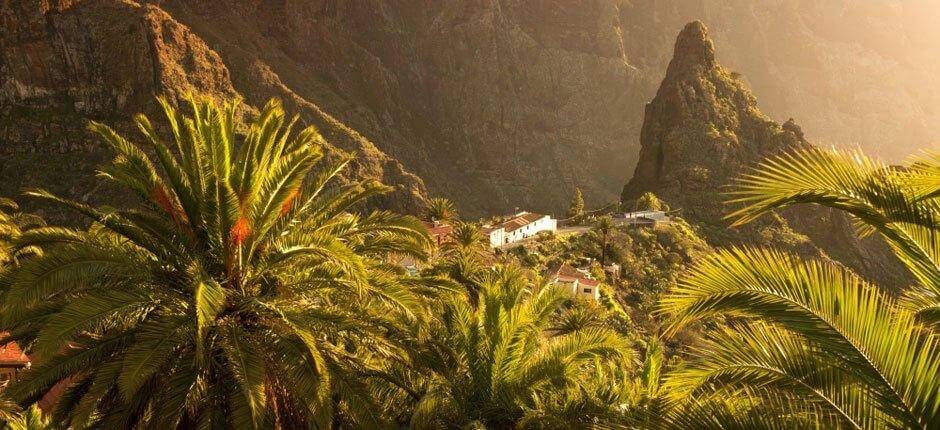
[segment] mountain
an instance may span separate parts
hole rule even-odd
[[[625,1],[620,13],[624,31],[628,55],[638,67],[660,73],[670,59],[670,48],[677,31],[688,22],[700,20],[708,24],[711,36],[720,48],[719,59],[727,68],[741,73],[746,83],[759,95],[762,110],[774,119],[799,118],[802,128],[820,144],[854,147],[858,145],[868,153],[897,161],[916,151],[940,143],[940,88],[935,77],[940,73],[940,4],[934,0],[873,0],[861,2],[852,0],[712,0],[650,1]]]
[[[719,65],[716,60],[714,46],[703,23],[696,21],[686,26],[677,38],[672,59],[656,96],[647,106],[640,140],[641,148],[636,169],[621,198],[625,201],[635,199],[645,192],[652,191],[662,198],[681,207],[694,219],[711,223],[719,222],[726,209],[719,194],[734,176],[768,156],[783,150],[801,147],[807,144],[799,128],[790,121],[785,128],[766,117],[757,107],[757,101],[740,77]]]
[[[13,196],[23,187],[43,187],[78,198],[103,199],[110,193],[91,180],[94,168],[109,156],[84,128],[90,119],[105,122],[133,135],[130,118],[140,111],[159,118],[155,96],[161,95],[179,103],[191,92],[220,99],[241,98],[245,103],[245,115],[254,111],[272,97],[281,98],[289,111],[299,114],[303,123],[316,126],[332,145],[327,155],[344,151],[358,154],[348,174],[353,178],[374,178],[394,187],[393,193],[374,202],[378,206],[408,213],[421,209],[426,191],[422,180],[375,147],[373,143],[314,104],[294,94],[265,64],[248,62],[235,64],[235,71],[200,37],[158,6],[124,1],[28,0],[0,3],[0,154],[5,158],[0,173],[0,193]]]
[[[757,106],[757,100],[739,75],[729,71],[716,60],[714,43],[702,21],[689,23],[680,33],[674,47],[674,54],[657,94],[647,106],[641,137],[641,150],[634,175],[622,191],[623,202],[633,201],[646,192],[652,192],[676,209],[688,220],[701,226],[711,244],[720,246],[747,244],[783,248],[809,256],[834,259],[886,285],[899,286],[908,278],[884,242],[876,238],[859,239],[849,219],[841,212],[813,207],[797,207],[769,216],[737,230],[729,230],[723,217],[729,212],[723,193],[736,177],[769,156],[812,146],[793,119],[781,125],[766,117]]]
[[[82,128],[89,118],[121,123],[138,111],[153,113],[156,93],[177,99],[190,90],[221,96],[239,95],[255,109],[269,97],[279,96],[308,123],[321,127],[336,147],[364,153],[356,173],[394,184],[399,192],[379,204],[398,209],[415,208],[425,193],[455,198],[462,213],[471,216],[502,212],[517,207],[562,213],[576,187],[581,187],[589,207],[614,200],[637,160],[645,104],[654,96],[669,62],[674,35],[685,23],[700,18],[710,23],[724,63],[743,72],[771,118],[800,117],[805,130],[823,143],[858,144],[895,158],[936,139],[940,89],[932,83],[940,68],[940,48],[936,4],[931,0],[873,0],[862,6],[850,0],[692,0],[677,2],[654,0],[437,0],[364,0],[353,2],[330,0],[0,0],[0,153],[6,158],[0,169],[0,194],[12,194],[25,185],[45,185],[84,197],[91,185],[81,181],[102,156]],[[34,174],[23,170],[38,164],[44,168]]]

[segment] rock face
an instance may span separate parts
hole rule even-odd
[[[313,104],[297,97],[279,82],[277,76],[262,67],[246,67],[233,77],[222,58],[188,27],[180,23],[160,7],[128,1],[82,0],[26,0],[0,3],[0,151],[4,159],[0,175],[3,194],[12,195],[24,186],[44,186],[73,196],[86,197],[100,193],[87,182],[93,168],[106,157],[84,127],[90,119],[108,122],[130,132],[127,122],[136,112],[155,113],[155,95],[162,95],[176,101],[191,92],[222,98],[243,97],[250,110],[270,97],[280,97],[308,123],[316,125],[336,148],[361,154],[350,173],[351,178],[375,178],[395,187],[396,192],[375,204],[406,212],[416,210],[422,206],[424,190],[423,182],[379,150],[370,142]]]
[[[759,221],[736,231],[725,230],[723,216],[729,212],[722,194],[736,177],[769,156],[785,151],[812,146],[792,119],[781,125],[765,117],[757,107],[756,99],[737,75],[726,70],[716,61],[714,45],[704,24],[697,21],[689,24],[681,31],[675,44],[674,55],[657,95],[647,107],[641,135],[641,152],[634,176],[623,189],[623,201],[631,201],[646,192],[652,192],[680,211],[685,218],[703,226],[708,240],[715,245],[750,243],[755,245],[785,248],[808,256],[832,258],[887,285],[898,285],[906,279],[902,267],[891,254],[884,243],[874,238],[859,240],[849,220],[843,213],[814,207],[798,207],[764,217]]]
[[[253,63],[264,64],[300,97],[315,102],[364,135],[425,180],[431,193],[454,198],[465,215],[481,215],[511,210],[517,206],[542,211],[562,211],[578,185],[592,203],[616,200],[617,187],[635,156],[630,138],[638,132],[642,109],[641,76],[626,63],[620,40],[618,3],[607,0],[574,1],[368,1],[347,2],[295,0],[268,2],[262,10],[257,3],[231,0],[195,1],[167,0],[160,5],[195,30],[220,52],[232,71]]]
[[[689,20],[705,19],[722,48],[722,62],[742,71],[760,96],[764,111],[775,118],[798,117],[808,133],[821,142],[855,144],[897,157],[940,136],[933,124],[940,122],[940,88],[932,84],[940,71],[940,25],[935,0],[816,1],[812,0],[581,0],[356,0],[0,0],[0,154],[11,154],[0,168],[0,193],[8,195],[24,185],[56,185],[52,178],[72,175],[73,166],[90,166],[100,158],[82,127],[88,117],[116,122],[138,111],[151,112],[153,93],[176,95],[193,90],[219,95],[238,94],[255,107],[271,96],[282,97],[309,122],[323,127],[337,147],[366,153],[356,173],[380,177],[398,187],[399,208],[410,207],[422,188],[413,172],[425,180],[429,193],[454,198],[466,216],[490,214],[517,207],[562,213],[576,186],[582,189],[589,207],[615,200],[636,161],[645,104],[654,96],[669,61],[675,33]],[[61,162],[43,173],[24,178],[19,170],[38,161]]]
[[[940,88],[935,77],[940,73],[940,4],[933,0],[874,0],[862,2],[850,0],[703,0],[671,1],[635,0],[621,4],[621,17],[627,58],[645,73],[661,71],[670,58],[674,35],[686,23],[697,19],[707,23],[712,37],[720,47],[719,60],[730,69],[740,72],[760,99],[761,109],[774,119],[798,118],[802,126],[815,142],[826,145],[859,146],[867,152],[896,161],[926,146],[940,143],[940,109]],[[656,81],[649,91],[655,91]]]

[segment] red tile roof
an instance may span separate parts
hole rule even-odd
[[[559,280],[565,282],[573,282],[577,280],[579,284],[586,286],[593,287],[599,285],[599,281],[590,278],[585,274],[578,270],[566,264],[562,264],[549,272],[549,276],[555,280]]]
[[[26,356],[15,342],[10,342],[0,346],[0,366],[18,366],[16,367],[24,366],[29,363],[29,358]],[[8,333],[0,333],[0,338],[6,337]]]
[[[535,222],[545,217],[546,215],[525,212],[501,224],[500,227],[503,227],[507,233],[514,231],[527,225]]]
[[[453,232],[453,226],[445,223],[437,222],[423,222],[424,226],[428,229],[429,234],[439,246],[440,245],[449,239]]]
[[[593,287],[599,285],[599,282],[595,280],[581,277],[583,278],[579,278],[579,284],[584,286]]]

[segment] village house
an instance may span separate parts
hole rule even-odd
[[[599,300],[600,295],[599,286],[600,283],[592,278],[586,271],[576,269],[566,264],[561,264],[556,268],[549,271],[546,275],[550,283],[576,297],[581,297],[596,301]]]
[[[434,220],[433,222],[423,222],[436,246],[440,247],[441,245],[450,240],[453,233],[453,226],[443,222]]]
[[[496,248],[505,244],[505,229],[500,226],[490,226],[486,227],[483,227],[482,232],[488,237],[490,246],[492,248]]]
[[[12,379],[19,371],[30,366],[30,361],[15,342],[10,342],[0,347],[0,387],[8,381]],[[4,332],[0,337],[5,336]]]
[[[496,226],[485,226],[483,232],[488,235],[491,247],[496,247],[521,241],[536,235],[541,232],[548,231],[553,232],[557,230],[557,220],[548,215],[526,212],[519,212],[512,218]]]

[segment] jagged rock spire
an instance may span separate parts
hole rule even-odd
[[[693,21],[685,26],[678,36],[674,50],[674,54],[667,71],[667,78],[672,75],[689,71],[714,68],[716,64],[714,44],[709,36],[707,27],[700,21]]]
[[[724,208],[720,191],[730,183],[735,176],[767,155],[805,144],[802,134],[793,121],[783,128],[759,112],[756,100],[745,84],[716,61],[714,45],[704,24],[698,20],[685,26],[677,37],[674,55],[655,98],[647,105],[641,135],[641,150],[634,175],[624,189],[622,197],[625,201],[634,199],[646,192],[653,192],[671,204],[680,207],[694,219],[720,223]]]

